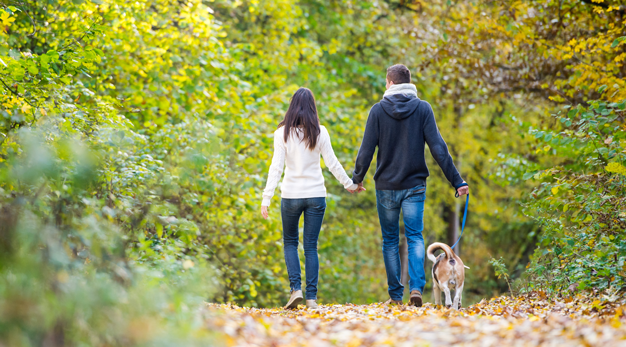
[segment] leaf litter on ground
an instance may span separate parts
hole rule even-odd
[[[452,345],[481,346],[626,346],[626,299],[613,295],[580,295],[562,298],[549,298],[541,291],[515,297],[504,296],[486,300],[458,311],[435,306],[429,303],[419,308],[406,305],[390,306],[379,303],[367,305],[320,305],[318,309],[307,309],[304,305],[295,310],[246,308],[227,304],[207,304],[204,310],[207,328],[222,332],[224,344],[230,346],[448,346]]]

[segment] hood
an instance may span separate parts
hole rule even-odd
[[[386,91],[384,96],[380,103],[381,106],[386,114],[395,119],[403,119],[412,115],[420,104],[420,100],[417,96],[416,87],[412,84],[403,84],[393,85]]]

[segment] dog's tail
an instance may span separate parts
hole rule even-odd
[[[454,257],[454,253],[452,249],[447,245],[443,243],[437,242],[435,242],[428,247],[427,251],[427,255],[428,259],[432,261],[434,263],[436,262],[436,258],[434,254],[434,253],[437,249],[441,249],[445,253],[447,258],[449,259],[453,259]]]

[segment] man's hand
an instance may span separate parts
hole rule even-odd
[[[459,197],[469,194],[469,186],[463,186],[457,189],[457,194],[458,192]]]
[[[357,193],[367,190],[363,187],[363,183],[359,183],[358,186],[357,190],[356,191]]]
[[[268,207],[266,206],[262,206],[261,209],[261,213],[264,219],[267,219],[268,217]]]

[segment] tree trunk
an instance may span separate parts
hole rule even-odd
[[[448,244],[451,248],[457,240],[460,232],[459,227],[460,204],[456,200],[452,207],[446,206],[445,212],[447,212],[446,214],[448,227],[447,230],[447,236]],[[460,255],[461,243],[460,241],[455,250],[456,255]]]
[[[401,225],[400,230],[400,250],[401,270],[402,268],[401,275],[401,282],[406,288],[408,284],[409,279],[408,268],[408,246],[405,234],[405,227]]]
[[[447,217],[448,225],[447,235],[448,243],[451,248],[458,239],[460,235],[460,229],[459,222],[461,210],[461,198],[455,199],[452,207],[448,209]],[[461,173],[461,159],[455,147],[451,145],[450,151],[456,167]],[[456,121],[456,129],[461,129],[461,119],[463,111],[460,105],[455,105],[454,110]],[[461,252],[461,242],[460,240],[455,250],[455,253],[460,256]]]

